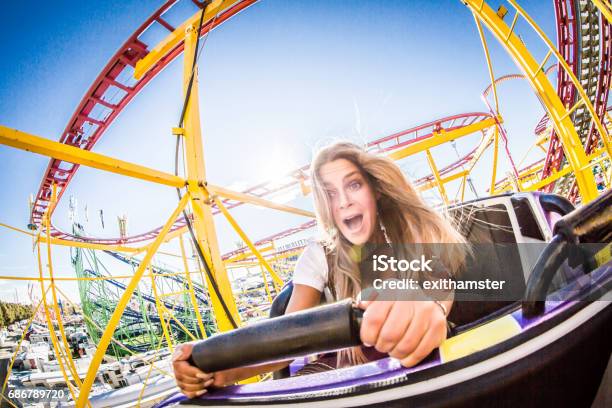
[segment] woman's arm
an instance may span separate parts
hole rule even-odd
[[[213,386],[219,387],[232,384],[236,382],[253,376],[272,371],[276,371],[286,367],[290,364],[292,360],[259,365],[241,367],[212,373],[206,373],[191,365],[187,361],[191,354],[193,343],[185,343],[177,347],[173,359],[173,366],[177,384],[183,393],[191,398],[203,395],[208,387]],[[306,285],[296,284],[293,289],[292,295],[288,304],[285,314],[291,313],[317,306],[320,302],[321,297],[321,293],[316,289]]]
[[[320,304],[322,293],[316,289],[307,285],[295,284],[293,288],[292,295],[286,309],[285,314],[287,314],[314,307]]]

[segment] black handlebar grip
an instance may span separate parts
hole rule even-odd
[[[208,373],[248,365],[289,359],[310,354],[356,346],[361,344],[359,333],[363,311],[353,306],[351,300],[347,300],[257,322],[241,328],[215,335],[194,345],[189,363]]]
[[[575,210],[569,214],[561,218],[554,226],[554,235],[561,234],[571,241],[577,241],[579,237],[599,231],[609,235],[612,216],[612,190],[608,190],[591,202]]]

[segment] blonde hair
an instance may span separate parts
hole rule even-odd
[[[320,169],[324,164],[340,159],[347,160],[355,165],[369,184],[377,198],[377,204],[379,221],[384,225],[389,239],[393,243],[465,243],[465,239],[457,231],[448,219],[425,203],[417,191],[394,162],[388,158],[369,153],[357,145],[349,142],[337,142],[319,150],[310,166],[315,210],[323,244],[327,252],[331,288],[337,299],[355,298],[361,289],[358,266],[353,255],[353,246],[339,231],[334,222],[330,203],[320,175]],[[444,253],[439,254],[440,260],[450,273],[454,274],[463,264],[465,257],[462,245],[447,245]],[[360,348],[356,347],[338,353],[338,366],[359,364],[367,361]]]

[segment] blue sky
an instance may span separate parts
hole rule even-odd
[[[341,138],[362,142],[448,115],[487,109],[479,97],[489,81],[482,49],[471,13],[460,1],[260,1],[212,32],[200,59],[201,113],[209,182],[236,188],[262,181],[281,172],[308,163],[315,148],[323,142]],[[3,6],[0,70],[0,124],[57,140],[79,101],[107,61],[139,25],[163,3],[158,1],[84,2],[80,1],[40,2],[9,2]],[[169,172],[173,169],[173,138],[170,133],[180,112],[182,58],[178,58],[132,101],[95,147],[95,151]],[[71,194],[78,199],[81,221],[85,204],[89,210],[89,232],[99,236],[118,236],[117,215],[128,214],[130,234],[145,232],[163,223],[177,201],[173,190],[81,167],[55,213],[54,224],[69,229],[68,198]],[[28,196],[36,192],[49,159],[0,146],[1,222],[24,228],[28,220]],[[515,160],[519,161],[533,140],[533,129],[544,111],[526,83],[517,81],[500,85],[500,103]],[[37,272],[31,239],[0,228],[0,275],[36,276]],[[305,219],[252,208],[241,208],[233,214],[254,240],[300,223]],[[552,2],[520,2],[552,39],[556,38]],[[515,65],[487,32],[496,75],[519,72]],[[73,276],[67,248],[54,248],[54,263],[58,276]],[[541,59],[546,51],[538,40],[520,24],[517,28],[533,54]],[[425,159],[419,156],[400,163],[409,176],[425,175]],[[13,300],[15,288],[25,298],[24,282],[1,282],[0,299]],[[236,239],[222,220],[217,221],[222,250],[231,250]],[[434,152],[441,166],[453,160],[455,154],[446,147]],[[483,166],[473,176],[483,193],[490,167]],[[97,210],[104,209],[106,228],[102,231],[97,218]],[[457,143],[461,150],[474,146],[475,138]],[[308,197],[290,203],[311,209]],[[77,298],[75,285],[65,284],[66,290]],[[162,38],[153,30],[147,39],[153,41]],[[435,202],[434,192],[427,197]]]

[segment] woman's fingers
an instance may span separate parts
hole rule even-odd
[[[206,380],[199,378],[187,376],[185,376],[175,372],[175,378],[178,384],[178,382],[179,382],[187,384],[201,384]]]
[[[203,389],[212,386],[214,382],[214,378],[206,381],[201,382],[197,384],[186,383],[182,381],[177,381],[177,383],[180,387],[182,389],[188,391],[195,391]]]
[[[416,348],[412,353],[400,360],[400,362],[403,366],[408,367],[414,366],[430,354],[432,350],[438,347],[446,337],[446,329],[444,324],[444,328],[440,327],[439,323],[433,323],[423,337]]]
[[[375,346],[377,351],[384,353],[389,353],[400,342],[404,335],[412,320],[414,312],[414,308],[411,302],[395,301],[379,334]]]
[[[214,379],[210,379],[203,383],[197,384],[185,384],[179,381],[177,384],[181,390],[181,392],[190,398],[194,398],[202,395],[207,392],[207,388],[213,385]]]
[[[186,343],[178,346],[172,356],[172,364],[175,376],[176,383],[183,393],[190,398],[195,398],[202,395],[206,392],[206,388],[211,386],[215,380],[213,373],[206,373],[188,363],[189,358],[193,347],[192,343]]]
[[[364,345],[368,346],[377,344],[378,337],[381,330],[393,305],[394,302],[390,301],[374,301],[366,304],[360,331],[360,338]]]
[[[422,304],[414,303],[413,305],[414,309],[413,316],[408,327],[402,337],[402,338],[389,353],[389,355],[395,358],[401,359],[406,357],[412,353],[416,349],[427,330],[429,325],[429,313],[424,309]]]
[[[184,343],[177,346],[173,354],[172,359],[172,363],[175,373],[179,371],[180,375],[199,378],[206,380],[212,377],[212,374],[208,374],[204,372],[198,368],[189,364],[187,360],[190,358],[192,351],[193,347],[193,343]]]
[[[191,365],[185,361],[178,361],[173,363],[173,368],[175,373],[182,376],[189,377],[198,378],[206,380],[212,376],[212,374],[208,374],[195,367]]]
[[[195,384],[186,384],[181,382],[177,382],[177,384],[183,393],[184,392],[194,392],[202,390],[206,388],[203,383]]]
[[[187,397],[191,399],[199,397],[206,393],[208,391],[205,389],[194,392],[183,392]]]
[[[206,380],[202,380],[198,383],[187,382],[183,379],[184,380],[177,379],[177,384],[181,391],[183,393],[190,398],[194,398],[203,395],[207,390],[207,388],[211,387],[214,383],[215,379],[216,378],[212,377]]]
[[[214,373],[208,373],[200,372],[195,376],[201,380],[206,381],[210,380],[214,378]]]

